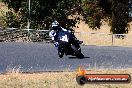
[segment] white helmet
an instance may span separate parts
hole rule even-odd
[[[54,21],[51,26],[52,26],[52,28],[60,25],[59,24],[57,21]]]

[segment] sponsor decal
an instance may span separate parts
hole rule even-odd
[[[130,83],[131,81],[131,76],[128,74],[88,74],[87,75],[86,70],[82,69],[82,67],[79,67],[78,72],[76,76],[76,80],[79,85],[82,85],[88,83],[86,84],[95,83]]]

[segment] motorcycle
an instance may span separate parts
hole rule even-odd
[[[61,30],[58,34],[57,38],[58,38],[59,43],[58,50],[58,54],[61,59],[65,53],[66,57],[68,55],[76,56],[78,58],[84,58],[84,56],[81,52],[81,49],[80,44],[84,43],[82,42],[84,41],[80,41],[75,37],[74,32],[62,31]]]

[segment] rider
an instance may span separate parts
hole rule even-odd
[[[49,31],[49,35],[54,42],[55,47],[58,47],[59,43],[58,42],[58,34],[60,31],[71,32],[66,29],[62,28],[58,22],[56,21],[54,21],[51,26],[52,28],[50,33]]]
[[[85,56],[81,53],[81,49],[79,45],[78,45],[80,41],[78,40],[77,39],[74,35],[74,34],[71,29],[66,29],[62,28],[58,22],[56,21],[54,21],[51,26],[52,28],[52,29],[49,33],[49,35],[54,42],[55,47],[57,48],[59,57],[62,58],[65,52],[66,55],[68,55],[68,51],[69,52],[71,48],[67,48],[69,49],[66,53],[65,50],[62,48],[66,46],[71,42],[73,43],[70,45],[75,44],[74,47],[74,51],[76,48],[76,52],[80,54],[77,55],[77,57],[81,58]],[[78,44],[75,43],[78,42]],[[73,41],[76,40],[78,41]],[[78,52],[77,50],[78,48]]]

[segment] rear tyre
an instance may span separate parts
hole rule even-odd
[[[73,53],[74,51],[76,56],[78,58],[84,58],[84,56],[81,52],[81,51],[77,49],[74,45],[71,45],[71,48],[73,49]]]
[[[82,59],[80,58],[84,58],[84,55],[82,53],[78,55],[76,55],[76,57]]]

